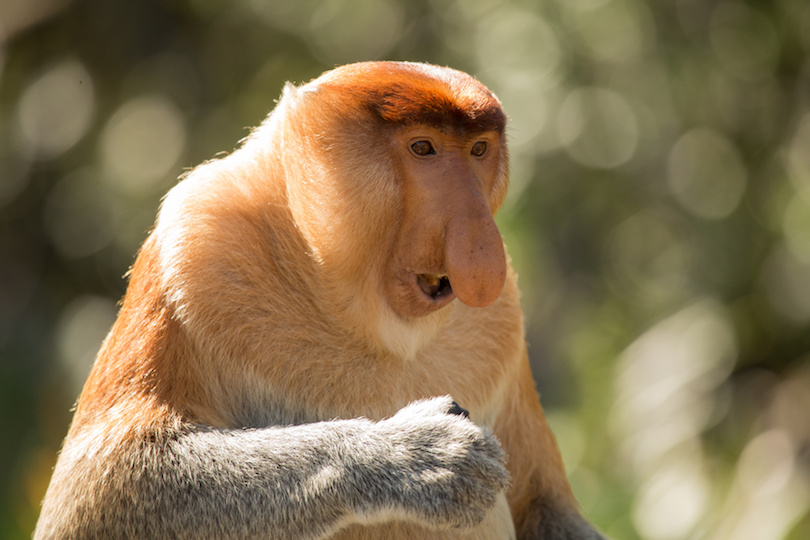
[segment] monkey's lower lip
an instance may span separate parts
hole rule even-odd
[[[435,301],[451,299],[453,292],[448,276],[441,274],[424,274],[416,274],[417,283],[424,294],[428,296]]]

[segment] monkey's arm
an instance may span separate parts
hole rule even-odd
[[[46,500],[36,538],[104,537],[129,538],[249,538],[320,539],[351,523],[370,523],[393,520],[415,521],[431,528],[471,527],[480,521],[508,480],[501,449],[495,437],[461,416],[447,413],[453,408],[449,398],[439,398],[410,405],[391,418],[377,423],[362,419],[343,420],[304,425],[247,430],[186,429],[155,440],[139,440],[133,447],[112,450],[120,456],[102,467],[92,458],[79,467],[84,474],[61,478],[55,500]],[[68,443],[60,460],[63,470],[76,470],[71,458],[85,454]],[[54,479],[62,476],[58,466]]]

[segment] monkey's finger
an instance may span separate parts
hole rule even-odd
[[[449,410],[448,411],[449,414],[459,415],[465,418],[469,418],[469,411],[466,409],[460,406],[457,402],[453,401]]]

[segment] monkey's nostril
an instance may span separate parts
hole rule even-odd
[[[444,296],[452,291],[451,283],[448,276],[442,276],[439,281],[439,288],[436,296]]]
[[[419,285],[423,292],[434,299],[444,296],[450,293],[452,289],[449,279],[446,275],[424,274],[417,274],[417,280]]]

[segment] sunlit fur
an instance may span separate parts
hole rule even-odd
[[[287,86],[275,110],[232,155],[203,164],[185,177],[165,198],[156,223],[129,275],[129,286],[117,320],[104,343],[82,393],[46,499],[38,532],[42,537],[73,520],[80,524],[115,511],[131,486],[117,468],[137,458],[129,453],[174,439],[192,427],[231,428],[279,426],[361,416],[375,421],[390,417],[415,400],[448,394],[470,411],[472,421],[493,429],[507,454],[512,486],[482,524],[468,533],[432,530],[404,521],[381,523],[378,513],[372,526],[359,515],[341,520],[339,538],[498,538],[508,536],[513,523],[520,538],[597,538],[578,515],[553,436],[547,426],[528,365],[516,280],[491,219],[504,200],[508,173],[504,114],[497,99],[473,78],[453,70],[418,64],[368,63],[341,67],[302,87]],[[450,272],[473,308],[456,299],[436,310],[403,292],[389,281],[411,263],[413,272]],[[405,137],[422,129],[457,151],[456,165],[443,165],[434,178],[421,177],[430,169],[408,156]],[[455,242],[469,242],[453,226],[481,231],[484,256],[460,254],[461,263],[445,261]],[[459,188],[423,202],[414,182],[440,187],[452,175]],[[490,142],[486,160],[472,161],[465,149],[482,135]],[[320,472],[313,486],[333,478]]]

